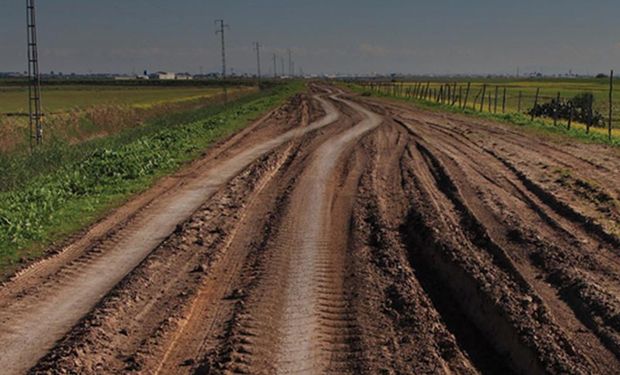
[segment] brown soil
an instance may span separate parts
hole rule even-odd
[[[234,137],[222,143],[184,171],[131,202],[41,262],[23,271],[0,288],[0,366],[8,373],[124,373],[239,373],[254,374],[293,373],[392,374],[431,373],[614,374],[620,366],[620,240],[618,236],[620,160],[617,150],[595,145],[568,144],[563,140],[543,139],[506,125],[425,110],[386,101],[351,96],[332,87],[318,85]]]

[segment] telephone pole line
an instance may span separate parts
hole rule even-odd
[[[27,0],[27,35],[28,57],[29,96],[29,115],[30,137],[30,148],[33,149],[33,138],[37,145],[41,145],[43,137],[41,97],[40,72],[39,71],[37,43],[36,21],[35,0]]]
[[[225,42],[225,29],[230,27],[228,26],[230,25],[225,24],[223,19],[218,19],[220,20],[215,20],[216,25],[219,24],[219,28],[216,30],[216,34],[221,34],[221,47],[222,67],[222,78],[224,79],[226,76],[226,65]]]
[[[256,55],[257,61],[257,76],[259,83],[261,79],[261,75],[260,56],[260,44],[259,42],[255,42]]]
[[[292,68],[292,54],[290,49],[287,49],[288,57],[288,70],[289,74],[287,75],[291,76],[293,75]]]

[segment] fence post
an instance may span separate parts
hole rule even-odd
[[[589,97],[588,110],[588,116],[586,126],[586,134],[589,134],[591,125],[592,125],[593,109],[593,95],[592,93]]]
[[[480,108],[480,112],[483,112],[484,110],[484,103],[486,92],[486,84],[483,84],[482,90],[481,101]]]
[[[466,109],[471,86],[471,82],[468,82],[466,90],[466,92],[463,104],[463,109]]]
[[[479,92],[477,92],[475,97],[474,98],[472,105],[472,109],[475,110],[476,110],[477,106],[478,98],[480,97],[481,91]]]
[[[612,132],[613,110],[613,86],[614,72],[612,69],[610,73],[609,94],[609,113],[608,134],[608,138],[611,142],[612,136]]]
[[[488,97],[488,109],[489,113],[492,113],[492,94],[493,93],[489,92]]]
[[[535,97],[534,105],[533,110],[538,104],[538,100],[540,89],[541,88],[537,88],[536,94]],[[531,119],[533,122],[534,118],[534,113],[532,109]]]
[[[558,117],[560,102],[560,96],[562,95],[558,91],[554,107],[554,115],[553,113],[554,126],[557,126]]]
[[[505,113],[506,107],[506,92],[507,90],[505,86],[503,89],[502,110],[502,113]]]
[[[494,113],[497,113],[498,103],[498,96],[499,86],[496,86],[495,89],[495,94],[494,109]]]
[[[457,84],[455,81],[454,85],[453,94],[453,98],[452,105],[454,106],[457,100]],[[459,87],[460,89],[460,86]]]
[[[567,130],[570,130],[572,122],[574,115],[574,109],[573,102],[571,101],[569,101],[569,118],[567,128]]]
[[[521,113],[521,109],[522,95],[522,91],[519,91],[518,96],[518,111],[516,112]]]

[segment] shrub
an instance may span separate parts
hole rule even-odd
[[[558,119],[563,119],[567,120],[572,117],[574,121],[585,123],[589,121],[592,126],[600,126],[604,125],[604,116],[598,112],[593,110],[594,98],[593,93],[582,93],[577,95],[568,101],[553,99],[549,102],[535,105],[529,112],[529,114],[538,117],[552,117],[557,116]]]

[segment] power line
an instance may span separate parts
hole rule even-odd
[[[226,28],[230,29],[229,25],[225,24],[223,19],[218,19],[220,20],[215,20],[216,25],[219,24],[219,28],[216,30],[216,34],[221,34],[221,46],[222,68],[222,78],[224,79],[226,76],[226,64],[225,41],[225,30]]]
[[[27,0],[27,31],[28,61],[29,93],[29,115],[30,137],[30,146],[32,151],[32,140],[35,140],[37,145],[42,144],[43,135],[41,97],[41,91],[37,44],[36,18],[35,5],[35,0]],[[35,134],[33,135],[33,128]]]

